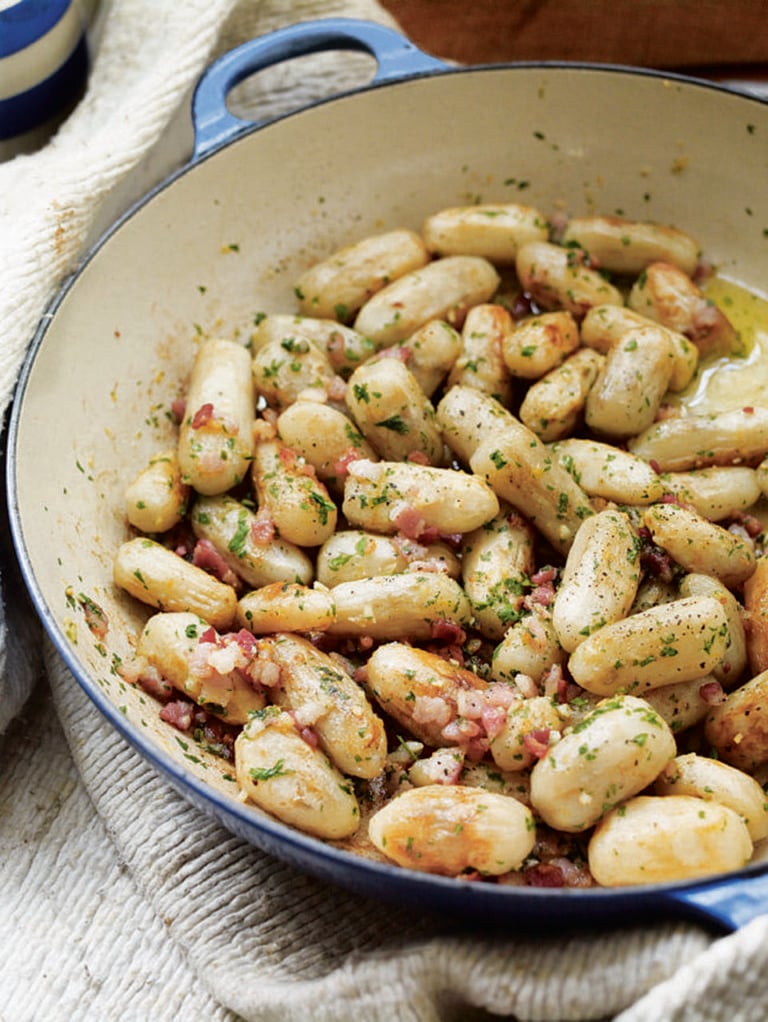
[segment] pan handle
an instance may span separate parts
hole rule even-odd
[[[727,932],[733,931],[761,915],[768,913],[768,871],[751,875],[736,876],[713,883],[707,883],[676,891],[667,896],[674,914],[704,920]]]
[[[377,70],[370,84],[377,84],[411,75],[446,69],[448,65],[420,50],[397,31],[374,22],[349,18],[328,18],[289,26],[253,39],[233,49],[214,62],[204,73],[197,86],[192,99],[192,118],[195,135],[193,161],[256,124],[236,117],[228,111],[226,101],[229,91],[240,82],[254,73],[289,59],[318,52],[337,50],[350,50],[367,53],[376,59]]]

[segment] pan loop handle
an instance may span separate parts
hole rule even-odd
[[[704,920],[725,932],[733,931],[761,915],[768,914],[768,872],[761,871],[755,874],[735,876],[677,891],[668,896],[674,915]]]
[[[193,161],[259,123],[246,121],[230,114],[226,102],[229,91],[250,75],[289,59],[325,51],[348,50],[367,53],[375,58],[378,67],[370,85],[447,68],[447,64],[421,51],[397,31],[371,21],[348,18],[328,18],[289,26],[246,42],[216,60],[204,73],[194,93],[192,101],[192,117],[195,135]]]

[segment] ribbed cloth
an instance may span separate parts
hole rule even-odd
[[[763,1022],[768,1015],[768,919],[762,917],[726,939],[683,922],[532,937],[519,922],[505,936],[377,903],[319,883],[245,844],[188,805],[105,722],[62,664],[25,607],[6,550],[3,576],[6,617],[0,633],[0,903],[0,1019],[4,1022],[173,1022],[186,1017],[214,1022],[471,1022],[498,1017],[543,1022],[615,1019],[620,1022]],[[5,410],[33,328],[63,275],[75,268],[86,243],[135,194],[137,169],[158,176],[169,157],[154,145],[173,136],[186,145],[184,103],[207,60],[247,38],[298,19],[339,14],[391,21],[374,1],[300,2],[189,0],[161,5],[144,0],[115,0],[106,12],[88,93],[53,141],[40,152],[0,166],[0,402]],[[360,61],[336,56],[299,75],[288,66],[242,88],[237,100],[267,116],[355,83]]]

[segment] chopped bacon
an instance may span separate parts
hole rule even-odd
[[[484,730],[488,738],[492,740],[502,732],[506,724],[507,718],[507,712],[505,708],[486,704],[482,711],[481,722]]]
[[[437,527],[430,525],[425,525],[419,534],[418,539],[423,543],[429,544],[439,541],[441,538],[441,534],[437,528]]]
[[[480,762],[486,755],[489,748],[489,738],[481,733],[476,736],[469,739],[465,742],[461,746],[466,758],[472,762]]]
[[[160,718],[182,731],[188,731],[192,725],[195,708],[194,704],[185,700],[173,700],[165,704],[160,711]]]
[[[488,752],[489,746],[489,740],[480,727],[469,721],[458,721],[446,726],[441,732],[441,738],[444,742],[454,745],[460,749],[465,758],[471,762],[478,762],[484,759]]]
[[[654,422],[664,421],[670,419],[679,417],[680,413],[678,408],[673,405],[662,403],[659,407],[654,418]]]
[[[298,729],[300,737],[313,749],[317,749],[319,744],[316,732],[311,727],[303,727]]]
[[[349,465],[353,462],[361,459],[361,455],[358,449],[354,447],[349,447],[343,454],[332,462],[331,467],[338,480],[340,481],[345,479],[348,473]]]
[[[247,656],[255,656],[259,649],[258,640],[251,632],[244,628],[237,632],[227,634],[224,638],[237,644]]]
[[[325,387],[328,398],[332,401],[343,402],[346,392],[346,383],[340,376],[334,375]]]
[[[641,563],[643,568],[651,575],[663,581],[671,581],[673,576],[672,561],[668,554],[659,548],[649,548],[641,554]]]
[[[735,521],[739,523],[744,529],[749,537],[753,539],[760,535],[763,531],[763,526],[759,519],[754,515],[744,512],[738,512],[733,515]]]
[[[270,544],[274,538],[275,532],[275,524],[268,510],[265,506],[260,506],[256,514],[250,528],[250,537],[252,542],[258,546],[266,546]]]
[[[259,645],[259,640],[246,629],[218,635],[213,628],[208,628],[202,634],[189,659],[190,674],[205,681],[207,686],[219,686],[222,691],[222,703],[226,703],[226,694],[233,684],[232,675],[236,673],[239,677],[248,682],[257,693],[280,683],[280,667],[271,661]]]
[[[533,887],[548,888],[557,888],[565,886],[565,880],[562,869],[558,866],[551,863],[545,863],[541,862],[533,865],[525,869],[524,873],[527,884]]]
[[[232,570],[210,540],[201,537],[195,545],[192,555],[192,563],[213,575],[221,581],[236,588],[239,584],[238,576]]]
[[[531,577],[531,583],[535,586],[545,585],[545,584],[554,582],[557,576],[557,569],[553,566],[545,566],[547,567],[537,570]]]
[[[317,474],[314,466],[301,456],[292,448],[281,443],[278,450],[278,459],[283,467],[292,473],[304,475],[314,478]]]
[[[146,693],[163,702],[167,701],[173,693],[173,688],[170,684],[160,673],[157,669],[150,665],[146,665],[139,673],[136,681]]]
[[[91,633],[98,639],[103,639],[107,635],[109,627],[109,622],[102,608],[89,597],[82,596],[78,599],[83,611],[86,624]]]
[[[565,695],[566,688],[562,665],[558,663],[550,666],[542,676],[541,683],[544,695],[550,697],[561,694]],[[566,701],[562,699],[559,701]]]
[[[538,686],[534,678],[527,674],[518,671],[514,678],[514,683],[520,695],[524,698],[532,698],[540,694]]]
[[[344,336],[342,332],[338,330],[334,330],[329,335],[325,345],[325,349],[331,363],[336,369],[344,365],[346,357],[346,345]]]
[[[482,717],[486,704],[483,691],[478,689],[463,689],[459,688],[456,694],[456,707],[458,715],[464,718],[477,721]]]
[[[393,518],[393,522],[402,533],[410,539],[419,540],[427,528],[427,523],[419,511],[409,506],[405,506],[399,510]]]
[[[408,454],[407,461],[411,463],[426,466],[430,464],[429,458],[427,456],[423,451],[415,450]]]
[[[552,887],[585,888],[594,886],[593,877],[586,866],[577,864],[565,855],[557,855],[547,860],[534,864],[523,871],[526,883],[531,886],[538,887]]]
[[[428,544],[439,541],[443,541],[455,547],[461,546],[462,535],[441,533],[436,526],[428,524],[419,511],[409,506],[401,506],[393,511],[391,519],[401,534],[401,539],[416,541],[422,544]]]
[[[569,685],[561,666],[557,679],[556,691],[557,697],[559,703],[565,703],[569,702]]]
[[[254,425],[254,432],[256,440],[266,440],[273,439],[277,434],[277,425],[279,414],[276,409],[267,407],[262,410],[261,414],[263,422],[257,419]]]
[[[430,628],[432,639],[454,646],[461,646],[466,640],[466,632],[458,623],[440,618],[433,622]]]
[[[546,628],[544,622],[549,616],[545,610],[541,605],[537,605],[532,608],[532,612],[524,619],[525,629],[532,641],[527,644],[533,649],[542,651],[547,648],[549,640],[549,636]]]
[[[552,858],[549,862],[549,865],[554,866],[560,870],[563,876],[565,886],[571,888],[585,888],[594,886],[594,880],[588,868],[584,865],[580,865],[563,855]]]
[[[668,553],[654,544],[649,530],[644,526],[637,531],[642,542],[640,556],[640,563],[643,569],[651,576],[662,581],[669,582],[673,577],[673,563]]]
[[[393,358],[406,363],[412,358],[412,350],[406,346],[402,345],[396,345],[391,347],[383,349],[377,353],[373,360],[377,361],[387,358]]]
[[[534,310],[535,305],[532,296],[526,292],[517,296],[510,310],[513,319],[516,321],[526,318],[531,315]]]
[[[472,739],[482,736],[482,729],[480,724],[476,721],[465,719],[457,719],[448,722],[441,730],[441,736],[447,740],[455,743],[461,745]]]
[[[191,530],[187,528],[185,523],[181,523],[169,536],[168,541],[168,547],[180,557],[184,559],[190,559],[197,538]]]
[[[513,509],[507,515],[506,519],[511,528],[524,528],[526,523],[524,517],[517,511]]]
[[[449,662],[463,666],[465,662],[464,652],[461,646],[455,645],[437,645],[429,649],[429,651]]]
[[[673,493],[664,493],[661,498],[660,502],[673,505],[696,512],[695,505],[684,500],[681,495]]]
[[[699,689],[699,694],[703,701],[709,705],[718,705],[722,703],[726,700],[726,694],[718,680],[704,683]]]
[[[438,726],[448,725],[453,715],[453,709],[443,698],[436,696],[426,696],[420,695],[415,697],[412,707],[412,717],[415,723],[433,723]]]
[[[523,736],[523,745],[528,752],[538,759],[543,758],[547,753],[549,749],[549,745],[550,729],[534,729]]]
[[[547,607],[551,606],[555,597],[555,589],[553,583],[549,583],[537,586],[526,595],[522,602],[525,607],[530,610],[536,605]]]
[[[522,602],[525,609],[532,610],[535,606],[548,607],[553,603],[555,596],[555,583],[557,576],[557,569],[551,565],[534,572],[530,580],[533,588],[524,598]]]
[[[252,659],[247,669],[246,673],[248,678],[251,683],[268,689],[276,686],[280,683],[281,677],[281,669],[279,664],[265,657],[257,656]]]
[[[171,411],[177,423],[181,423],[184,419],[186,408],[186,400],[180,397],[175,399],[171,403]]]
[[[217,635],[212,641],[199,640],[197,644],[190,652],[188,660],[189,675],[199,679],[205,679],[209,681],[215,677],[223,683],[224,680],[219,669],[215,666],[216,662],[211,660],[219,650],[224,649],[223,643],[219,642]],[[231,667],[220,664],[226,670],[231,670]]]
[[[191,421],[191,428],[198,429],[203,427],[211,422],[214,416],[214,408],[212,403],[208,402],[200,406],[194,414]]]
[[[720,325],[722,314],[717,306],[705,300],[695,305],[692,318],[692,331],[695,339],[699,339]]]
[[[491,682],[485,691],[487,703],[490,707],[498,707],[506,709],[519,702],[519,695],[512,686],[504,682]]]

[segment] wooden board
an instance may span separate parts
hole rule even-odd
[[[613,0],[609,3],[604,0],[381,0],[383,6],[396,18],[404,31],[417,45],[436,56],[464,63],[506,62],[520,60],[582,60],[684,70],[700,67],[768,63],[768,4],[763,0]]]

